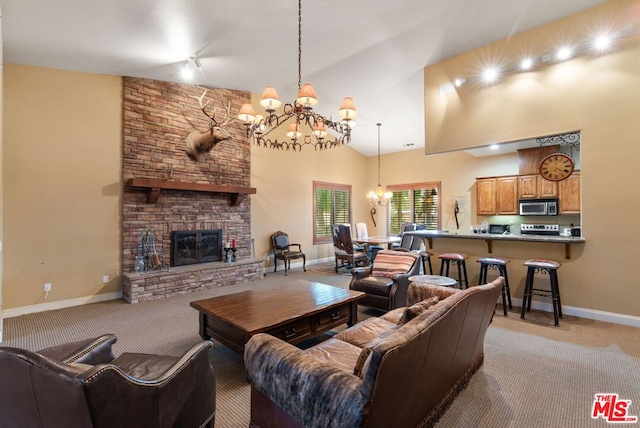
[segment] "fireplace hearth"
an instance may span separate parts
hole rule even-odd
[[[203,230],[175,231],[171,232],[171,266],[180,266],[222,261],[222,229],[205,229]]]

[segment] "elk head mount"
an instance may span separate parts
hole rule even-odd
[[[195,125],[187,119],[194,129],[188,135],[185,140],[185,150],[190,159],[197,162],[201,155],[209,152],[214,146],[222,141],[231,140],[231,136],[226,128],[234,119],[230,114],[231,101],[229,101],[224,117],[220,120],[216,119],[216,107],[211,114],[207,113],[206,108],[209,102],[202,103],[207,92],[206,88],[200,97],[189,96],[198,100],[201,109],[203,113],[210,121],[210,127],[205,131],[198,130]]]

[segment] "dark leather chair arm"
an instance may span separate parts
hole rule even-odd
[[[349,287],[350,289],[354,289],[354,284],[359,280],[367,277],[371,275],[373,267],[372,265],[368,267],[354,268],[351,270],[352,278],[350,282]]]
[[[96,428],[123,426],[134,428],[159,428],[180,426],[189,427],[200,427],[210,422],[215,416],[215,374],[209,362],[208,352],[212,346],[211,342],[203,342],[196,344],[179,359],[172,359],[172,365],[162,364],[162,358],[172,358],[154,355],[146,355],[150,360],[148,365],[140,364],[140,373],[148,369],[144,376],[134,377],[129,372],[136,372],[134,364],[127,364],[127,353],[116,359],[127,366],[127,371],[113,364],[96,365],[84,373],[87,399]],[[163,368],[155,373],[152,371],[157,367]],[[142,354],[129,354],[139,358]]]
[[[411,276],[418,275],[420,270],[420,258],[416,257],[409,272],[403,274],[399,274],[394,277],[394,284],[389,296],[390,300],[390,308],[393,309],[400,307],[407,306],[407,293],[410,282],[409,279]]]
[[[252,386],[281,407],[306,427],[324,428],[329,427],[359,427],[368,399],[361,390],[362,380],[353,374],[326,364],[308,355],[294,346],[267,334],[255,334],[245,346],[244,359],[247,375]]]
[[[117,341],[117,337],[113,334],[106,334],[97,338],[78,341],[44,349],[36,352],[46,357],[64,364],[73,363],[79,363],[95,365],[111,362],[115,357],[112,350],[112,345]]]
[[[371,266],[365,267],[354,268],[351,270],[352,276],[352,280],[357,280],[365,278],[369,276],[371,276],[373,268],[372,264]]]

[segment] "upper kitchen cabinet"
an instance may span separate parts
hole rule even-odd
[[[518,176],[506,176],[504,177],[480,178],[476,180],[477,192],[477,214],[480,215],[510,214],[514,215],[518,214]]]
[[[492,215],[496,214],[496,178],[483,178],[481,179],[477,179],[476,183],[477,193],[477,215]]]
[[[559,214],[580,214],[581,210],[580,185],[580,171],[575,171],[572,175],[566,179],[558,183],[559,205]]]
[[[496,180],[496,214],[511,215],[517,215],[519,206],[518,203],[518,177],[514,176],[512,177],[498,177]]]
[[[518,190],[520,199],[537,198],[558,198],[558,183],[556,182],[550,181],[539,175],[524,175],[518,177]]]

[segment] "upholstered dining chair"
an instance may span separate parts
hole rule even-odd
[[[358,265],[364,265],[368,264],[369,258],[367,253],[354,247],[351,235],[351,229],[349,224],[336,224],[332,226],[332,230],[335,258],[335,272],[337,273],[339,267],[347,267],[350,268]],[[338,264],[339,260],[341,262],[340,266]]]
[[[409,285],[409,277],[420,274],[419,254],[407,251],[383,250],[377,253],[376,259],[371,266],[364,268],[358,268],[352,269],[352,279],[349,286],[351,290],[365,292],[365,297],[359,300],[358,304],[386,311],[401,307],[406,306],[407,292]]]
[[[306,255],[302,252],[300,244],[292,243],[289,242],[289,238],[287,233],[280,231],[278,231],[271,236],[272,245],[274,257],[274,272],[277,272],[277,260],[281,260],[284,262],[285,276],[287,276],[287,271],[290,270],[290,264],[292,259],[298,259],[302,258],[303,262],[303,269],[306,273]],[[292,247],[297,247],[297,250],[290,248]]]
[[[181,357],[132,353],[125,353],[115,358],[111,346],[118,340],[112,333],[97,338],[69,343],[35,352],[14,347],[0,347],[0,425],[5,427],[144,428],[163,428],[176,427],[191,428],[210,427],[214,425],[216,392],[214,371],[209,361],[208,352],[212,346],[211,342],[203,341],[193,346]]]
[[[408,231],[416,231],[417,225],[413,223],[403,223],[400,228],[400,235],[402,239],[400,243],[395,243],[392,245],[392,249],[401,248],[409,249],[413,241],[413,237],[409,236],[405,236],[404,233]]]

